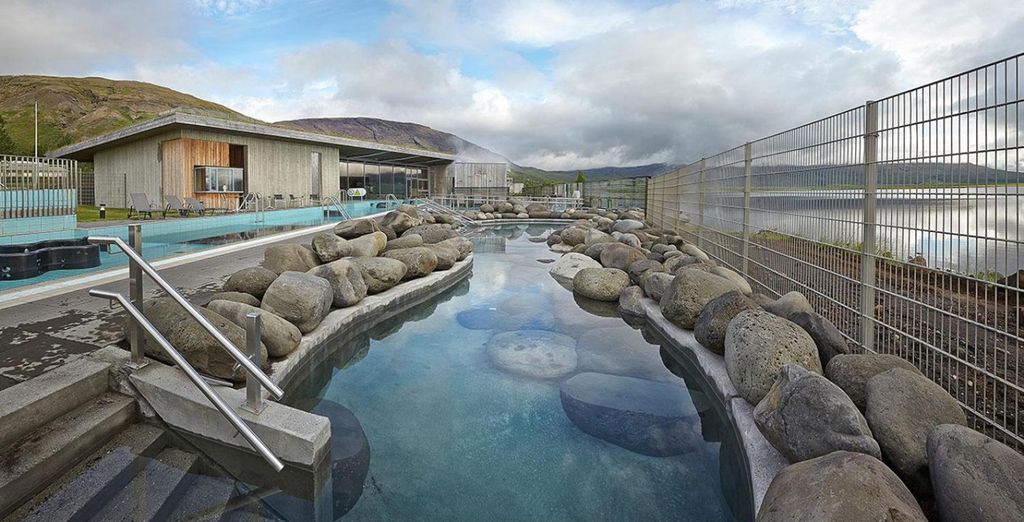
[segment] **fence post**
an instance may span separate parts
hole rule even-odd
[[[861,309],[862,343],[866,351],[874,352],[875,330],[876,244],[876,201],[877,195],[878,125],[877,102],[869,101],[865,103],[864,142],[864,193],[861,268]]]
[[[699,163],[698,205],[698,219],[697,242],[697,247],[703,250],[704,211],[704,196],[705,160],[703,157]]]
[[[749,278],[749,254],[750,232],[750,211],[752,180],[751,144],[748,141],[744,146],[744,182],[743,205],[742,246],[742,274],[745,278]]]
[[[261,343],[262,329],[262,321],[261,312],[255,311],[246,314],[246,356],[258,367],[262,365]],[[259,415],[267,405],[263,402],[260,382],[251,374],[246,372],[246,400],[242,407],[248,412]]]
[[[133,319],[129,316],[129,339],[131,350],[131,363],[136,369],[145,365],[145,337],[143,328]],[[143,272],[141,266],[129,258],[129,296],[132,303],[140,313],[144,313],[143,304],[144,299]],[[129,224],[128,229],[128,238],[130,247],[141,256],[143,247],[142,238],[142,224]]]

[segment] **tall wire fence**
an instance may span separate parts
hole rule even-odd
[[[872,102],[711,156],[648,181],[647,216],[656,226],[675,230],[723,264],[745,274],[757,291],[775,296],[798,290],[844,333],[853,351],[896,354],[914,363],[924,374],[947,389],[963,406],[974,427],[1023,450],[1021,324],[1024,320],[1020,278],[1024,276],[1022,251],[1022,134],[1020,72],[1022,54]]]
[[[582,195],[586,206],[610,208],[633,208],[645,206],[648,177],[627,178],[593,181],[585,181],[582,185]]]
[[[77,193],[79,182],[79,167],[75,160],[22,156],[0,155],[0,219],[75,215],[77,208]]]

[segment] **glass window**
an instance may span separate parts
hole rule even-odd
[[[406,183],[407,175],[405,167],[396,167],[394,170],[394,184],[395,188],[394,193],[398,199],[404,199],[408,197],[407,192],[407,181]]]
[[[194,192],[244,192],[244,170],[241,168],[221,167],[203,166],[194,167]]]
[[[365,170],[366,179],[367,197],[373,198],[374,197],[380,197],[383,195],[380,191],[380,177],[379,166],[374,164],[368,164],[364,166]]]

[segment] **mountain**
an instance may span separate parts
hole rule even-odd
[[[110,80],[96,77],[79,78],[43,76],[0,76],[0,148],[0,153],[30,155],[33,151],[34,117],[34,104],[39,104],[39,146],[40,154],[96,136],[151,119],[168,110],[188,110],[230,119],[256,121],[227,107],[167,88],[143,82]]]
[[[577,178],[578,174],[582,172],[587,181],[600,181],[625,178],[657,176],[673,170],[677,166],[664,163],[627,167],[607,167],[566,171],[548,171],[531,167],[522,167],[514,164],[512,168],[514,178],[556,182],[557,183],[573,183]]]

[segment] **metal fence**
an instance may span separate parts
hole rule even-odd
[[[79,172],[77,162],[73,160],[35,157],[0,155],[0,218],[12,219],[17,218],[74,215],[77,209],[77,192]]]
[[[974,427],[1023,450],[1021,324],[1024,320],[1020,282],[1022,275],[1022,134],[1020,70],[1024,55],[1018,55],[842,112],[717,154],[649,180],[646,215],[657,226],[676,230],[720,262],[748,276],[757,291],[777,296],[796,289],[806,295],[817,310],[837,325],[855,350],[895,354],[913,362],[924,374],[947,389],[963,406]]]
[[[587,181],[583,183],[582,193],[586,205],[595,207],[612,208],[632,208],[645,206],[648,177],[635,177],[630,178],[595,181]]]

